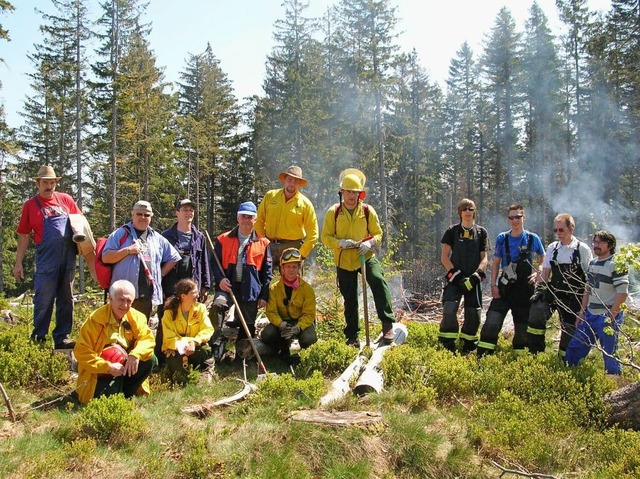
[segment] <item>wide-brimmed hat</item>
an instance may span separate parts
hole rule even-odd
[[[46,165],[40,167],[36,176],[33,177],[34,180],[41,179],[53,179],[60,180],[62,177],[57,176],[52,166]]]
[[[302,176],[302,169],[296,165],[291,165],[285,172],[281,172],[278,177],[281,182],[284,183],[287,176],[290,176],[299,180],[301,184],[300,185],[301,187],[308,184],[308,180]]]

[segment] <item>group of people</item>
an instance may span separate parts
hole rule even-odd
[[[492,298],[481,328],[482,294],[481,286],[486,277],[490,247],[486,229],[476,224],[476,205],[471,199],[462,199],[457,206],[460,222],[449,227],[442,237],[441,261],[446,271],[443,295],[443,315],[439,331],[439,342],[450,351],[457,351],[457,339],[462,340],[461,353],[467,354],[477,349],[478,358],[494,352],[507,314],[511,312],[514,329],[512,344],[514,351],[521,352],[527,349],[533,354],[545,351],[545,335],[549,319],[556,310],[560,320],[559,356],[569,365],[576,366],[598,342],[602,352],[607,373],[617,375],[621,372],[617,351],[618,336],[623,319],[622,305],[626,301],[629,281],[627,272],[616,269],[615,258],[616,238],[611,232],[602,230],[595,233],[592,239],[593,250],[574,236],[575,220],[569,213],[558,214],[554,219],[554,232],[558,238],[545,250],[539,236],[525,229],[525,209],[519,204],[509,205],[506,212],[510,229],[497,235],[491,266],[490,286]],[[461,299],[464,298],[464,319],[460,328],[457,317]]]
[[[237,227],[217,236],[211,249],[205,234],[192,225],[197,205],[187,198],[176,202],[176,224],[160,233],[151,227],[154,212],[150,202],[141,199],[133,205],[130,221],[113,231],[106,241],[98,259],[112,268],[107,304],[90,314],[81,327],[76,341],[69,339],[73,322],[73,285],[77,250],[68,216],[83,215],[72,197],[55,191],[60,179],[51,166],[42,166],[34,178],[37,194],[24,203],[18,229],[18,245],[13,275],[19,280],[24,279],[23,261],[31,235],[36,246],[34,289],[34,327],[30,339],[43,344],[50,329],[54,302],[56,306],[56,324],[53,330],[54,348],[73,349],[78,363],[77,397],[84,403],[95,397],[120,392],[127,397],[149,393],[148,376],[156,364],[164,362],[172,373],[184,376],[192,368],[210,372],[214,363],[212,353],[232,305],[237,307],[236,315],[242,318],[237,340],[253,339],[258,309],[264,307],[269,323],[261,332],[261,340],[278,351],[284,359],[291,361],[290,346],[295,338],[303,349],[316,342],[316,300],[313,287],[302,278],[303,262],[319,240],[318,222],[313,204],[299,189],[308,183],[299,166],[292,166],[278,175],[283,187],[266,192],[258,208],[251,200],[241,203],[237,211]],[[382,238],[382,230],[375,209],[364,202],[366,177],[361,171],[351,168],[341,172],[339,187],[340,201],[326,212],[322,234],[322,242],[333,250],[339,289],[344,299],[346,325],[344,331],[347,344],[359,347],[358,274],[364,274],[371,289],[382,328],[381,342],[392,342],[394,317],[390,291],[374,251]],[[160,321],[155,337],[148,323],[155,307]],[[204,304],[210,290],[214,290],[212,306],[208,312]],[[280,277],[272,282],[273,267],[280,268]]]

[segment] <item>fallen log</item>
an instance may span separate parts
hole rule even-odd
[[[382,422],[382,416],[379,412],[356,411],[337,411],[303,410],[293,412],[289,418],[295,421],[308,422],[316,424],[334,426],[366,426],[377,423]]]
[[[640,382],[633,382],[633,383],[606,394],[604,398],[605,402],[609,404],[611,408],[607,418],[607,422],[610,426],[617,425],[637,431],[640,431]]]
[[[372,355],[353,390],[354,393],[361,396],[373,392],[380,393],[383,388],[383,374],[380,365],[387,351],[394,346],[402,344],[406,339],[408,331],[405,325],[401,323],[394,323],[393,329],[394,333],[394,341],[388,345],[380,345],[374,349]],[[380,344],[382,337],[380,336],[377,341]]]
[[[253,384],[243,380],[236,379],[243,384],[243,389],[231,396],[219,400],[198,405],[189,406],[182,409],[184,413],[192,414],[200,417],[204,417],[211,413],[212,409],[222,406],[226,406],[243,399],[245,397],[252,392],[257,390],[257,387]]]
[[[367,357],[360,353],[355,359],[332,384],[327,394],[320,398],[320,405],[326,405],[345,396],[347,392],[352,388],[350,386],[352,378],[357,378],[363,371],[367,361]]]

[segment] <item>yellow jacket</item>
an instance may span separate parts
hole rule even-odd
[[[304,238],[304,242],[300,248],[301,255],[306,258],[311,252],[318,240],[318,223],[314,207],[308,198],[298,191],[290,200],[286,201],[283,188],[267,191],[258,208],[255,229],[259,236],[271,239],[290,240],[298,240]]]
[[[110,302],[93,312],[83,324],[80,329],[74,352],[78,365],[77,393],[81,403],[86,404],[94,397],[98,374],[108,374],[110,364],[99,356],[107,343],[111,343],[108,333],[109,322],[112,316]],[[147,325],[147,320],[145,315],[136,310],[131,308],[125,317],[131,327],[127,329],[123,327],[118,328],[120,335],[126,344],[123,344],[130,354],[140,360],[145,361],[152,359],[155,345],[155,339],[152,332]],[[137,395],[147,395],[151,392],[148,381],[144,381]]]
[[[372,206],[368,206],[369,214],[368,223],[361,202],[359,202],[353,213],[349,213],[343,203],[336,218],[335,212],[338,206],[337,204],[329,208],[325,216],[322,233],[322,241],[324,245],[331,248],[334,253],[334,261],[337,267],[350,271],[354,271],[361,268],[360,258],[357,248],[349,249],[340,249],[338,240],[349,239],[356,241],[360,241],[369,236],[373,236],[377,245],[381,244],[382,238],[382,231],[378,217]],[[371,251],[366,254],[366,260],[375,254]]]
[[[297,325],[303,330],[312,325],[316,317],[316,300],[314,290],[310,284],[300,278],[298,288],[292,291],[291,299],[286,307],[283,300],[286,298],[284,282],[282,279],[271,284],[270,287],[268,303],[266,307],[266,315],[272,325],[277,327],[281,324],[283,320],[297,320]]]
[[[191,308],[188,315],[188,320],[185,319],[181,312],[178,312],[178,318],[174,319],[172,310],[165,310],[162,318],[163,338],[162,348],[163,352],[177,349],[176,345],[176,341],[183,339],[189,341],[193,341],[198,345],[202,345],[209,341],[214,332],[214,329],[208,315],[207,310],[205,305],[201,303],[195,303]]]

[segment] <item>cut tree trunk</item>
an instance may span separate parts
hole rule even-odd
[[[607,419],[609,425],[619,424],[623,427],[632,429],[638,431],[640,430],[640,382],[635,382],[605,395],[605,401],[612,407]]]

